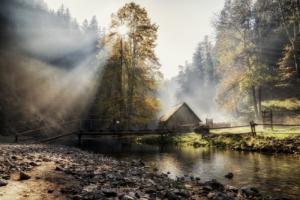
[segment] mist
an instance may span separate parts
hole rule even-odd
[[[93,82],[95,78],[95,67],[100,61],[95,59],[100,49],[97,48],[98,40],[106,34],[100,31],[97,20],[94,16],[88,24],[87,20],[81,27],[75,18],[72,18],[70,10],[62,5],[59,11],[49,10],[46,3],[42,1],[1,1],[0,8],[1,13],[0,20],[1,25],[0,66],[0,78],[1,82],[0,89],[0,104],[1,126],[2,132],[20,132],[39,127],[45,125],[49,125],[74,119],[89,117],[91,106],[94,100],[95,90],[93,86]]]
[[[198,43],[193,54],[193,60],[190,62],[186,61],[185,65],[179,65],[179,74],[169,80],[165,80],[165,87],[161,89],[159,97],[163,103],[164,107],[158,117],[162,116],[170,107],[183,102],[186,102],[189,106],[204,123],[206,118],[212,119],[216,122],[225,122],[229,121],[231,117],[217,109],[217,105],[215,101],[217,84],[219,83],[219,78],[216,69],[217,68],[216,59],[214,53],[215,50],[210,40],[205,36],[204,40]]]

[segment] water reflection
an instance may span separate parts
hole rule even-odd
[[[210,180],[214,178],[218,180],[222,183],[236,186],[240,188],[244,186],[254,186],[259,188],[263,194],[267,194],[273,196],[288,196],[297,199],[296,196],[300,195],[299,189],[300,185],[300,170],[299,166],[300,162],[299,157],[292,155],[270,155],[253,152],[235,151],[228,150],[202,147],[198,148],[190,147],[178,147],[171,145],[154,146],[134,144],[124,143],[114,140],[104,140],[100,141],[88,140],[84,140],[82,150],[91,151],[95,153],[100,153],[113,158],[129,162],[133,159],[142,159],[152,168],[157,167],[160,171],[165,173],[171,171],[171,177],[188,175],[199,176],[202,181]],[[234,174],[233,179],[228,180],[223,176],[230,171]],[[69,141],[67,145],[73,146],[77,146],[77,141]]]

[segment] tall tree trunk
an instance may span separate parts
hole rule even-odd
[[[297,23],[294,19],[293,25],[294,35],[293,41],[294,40],[292,44],[293,49],[293,53],[295,62],[295,66],[297,75],[297,78],[299,86],[300,86],[300,67],[299,69],[300,65],[299,58],[297,46],[298,32],[299,31],[298,28]],[[295,6],[293,9],[293,16],[294,18],[296,17],[295,10]],[[297,0],[297,4],[299,3]]]
[[[236,112],[236,117],[238,118],[239,117],[239,113],[237,107],[237,102],[235,106]]]
[[[258,90],[258,102],[259,100],[258,104],[259,106],[258,115],[261,116],[261,85]]]
[[[123,84],[122,79],[123,81],[123,72],[122,74],[123,70],[123,45],[122,38],[121,36],[120,43],[120,48],[121,46],[120,50],[121,58],[120,75],[120,87],[119,85],[121,93],[120,109],[120,119],[121,125],[125,123],[123,123],[124,105]]]
[[[294,57],[295,65],[297,76],[297,78],[299,86],[300,86],[300,68],[299,55],[298,55],[296,43],[295,42],[292,44],[293,48],[293,53]]]
[[[252,86],[253,98],[254,107],[255,115],[256,120],[258,117],[257,103],[256,98],[255,92],[255,88],[256,87]]]

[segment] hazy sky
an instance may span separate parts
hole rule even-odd
[[[213,34],[213,29],[210,22],[214,13],[219,11],[223,8],[224,0],[133,0],[52,0],[45,0],[47,3],[50,9],[55,9],[55,12],[62,4],[70,9],[71,15],[76,18],[81,25],[85,17],[89,22],[94,14],[96,16],[101,27],[107,27],[111,20],[110,15],[117,12],[125,3],[134,2],[145,8],[148,13],[148,16],[159,26],[156,52],[161,64],[161,71],[166,79],[168,79],[178,74],[178,65],[184,65],[186,60],[190,62],[192,61],[192,56],[198,43],[203,40],[204,36]]]

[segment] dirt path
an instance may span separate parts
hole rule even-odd
[[[79,186],[79,182],[71,175],[68,175],[63,172],[55,171],[56,166],[54,162],[42,162],[41,166],[36,167],[31,171],[24,172],[32,177],[27,180],[20,180],[19,178],[20,172],[16,172],[12,174],[8,184],[9,185],[0,187],[0,199],[3,200],[24,200],[22,199],[31,200],[60,200],[71,199],[65,196],[60,193],[60,188],[68,186]],[[49,189],[54,189],[53,193],[48,193]]]

